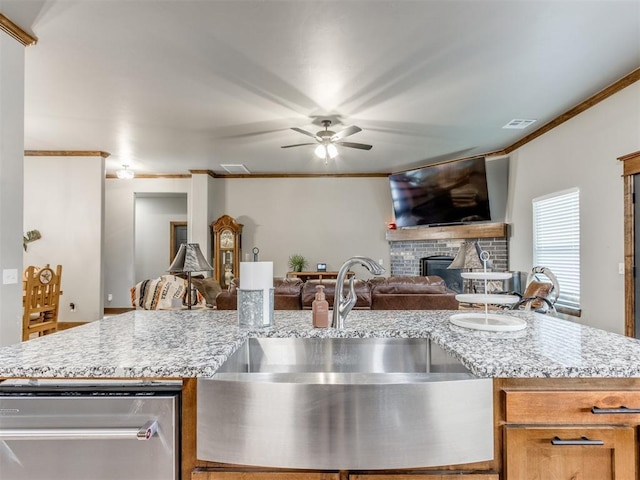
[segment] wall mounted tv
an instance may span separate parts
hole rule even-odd
[[[491,220],[485,161],[484,156],[433,165],[389,176],[396,226],[407,227],[425,225],[449,225]]]

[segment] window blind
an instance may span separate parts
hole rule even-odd
[[[548,268],[557,276],[560,294],[556,305],[574,309],[580,309],[580,229],[579,206],[579,189],[573,189],[533,199],[533,255],[534,265]]]

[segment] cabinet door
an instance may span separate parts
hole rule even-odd
[[[636,460],[634,427],[598,427],[590,428],[546,427],[532,428],[506,426],[505,431],[505,480],[568,480],[572,479],[589,480],[627,480],[636,478],[635,469]]]

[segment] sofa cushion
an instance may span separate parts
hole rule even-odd
[[[307,280],[304,284],[302,291],[302,307],[305,309],[310,309],[316,293],[316,286],[321,284],[325,287],[324,291],[326,299],[329,304],[329,308],[332,310],[334,303],[336,280],[326,280]],[[354,282],[357,300],[354,309],[371,309],[371,290],[368,282],[355,278]],[[345,281],[343,290],[343,294],[347,296],[349,289],[349,281]]]
[[[206,278],[192,278],[191,280],[192,284],[204,298],[207,305],[215,305],[215,301],[216,297],[222,290],[222,289],[218,282],[212,277],[208,277]]]
[[[274,278],[273,282],[274,290],[274,295],[300,295],[304,283],[301,279],[297,278]]]
[[[455,292],[450,293],[422,294],[372,294],[372,310],[456,310],[460,307],[455,297]]]
[[[137,308],[149,310],[169,309],[173,308],[172,299],[181,299],[183,305],[186,305],[187,281],[174,275],[164,275],[154,279],[144,280],[130,288],[132,306]],[[204,298],[192,285],[194,305],[204,305]]]
[[[369,281],[373,295],[378,294],[441,294],[450,292],[442,278],[438,276],[394,276],[390,277],[373,277]]]

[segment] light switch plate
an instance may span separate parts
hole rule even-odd
[[[3,284],[14,284],[18,283],[18,273],[17,269],[3,269]]]

